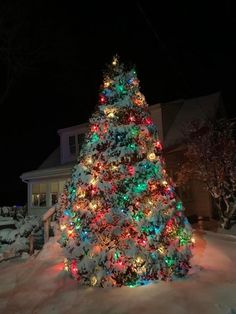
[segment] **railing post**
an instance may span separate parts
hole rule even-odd
[[[44,222],[44,243],[46,243],[49,239],[49,221],[47,218]]]
[[[49,240],[49,236],[50,222],[52,216],[55,212],[56,211],[56,207],[54,207],[56,206],[52,207],[43,215],[44,229],[44,243],[45,243]]]
[[[32,234],[30,234],[29,237],[29,253],[31,256],[34,252],[34,238]]]

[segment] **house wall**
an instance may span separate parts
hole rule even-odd
[[[193,197],[192,206],[193,214],[194,212],[197,216],[212,217],[213,212],[212,203],[210,195],[206,189],[204,187],[203,182],[196,180],[194,180],[192,184],[192,193]]]
[[[192,180],[184,185],[180,186],[176,188],[176,192],[182,201],[185,208],[185,212],[187,216],[197,216],[212,217],[213,211],[211,197],[207,190],[204,187],[204,183],[200,181],[196,180]],[[166,163],[168,175],[172,178],[175,183],[176,180],[176,174],[180,167],[182,163],[184,151],[183,149],[177,149],[174,151],[165,153],[164,155]]]

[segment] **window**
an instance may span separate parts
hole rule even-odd
[[[58,201],[58,193],[54,192],[55,193],[51,193],[51,205],[55,205]]]
[[[32,206],[37,207],[46,207],[46,184],[44,183],[40,183],[36,184],[33,184],[32,187]]]
[[[78,154],[82,144],[83,144],[85,136],[85,134],[83,133],[75,135],[70,135],[69,138],[69,151],[72,156],[76,156]]]
[[[51,182],[50,187],[50,205],[55,205],[58,201],[59,186],[59,182]]]
[[[85,138],[85,134],[83,132],[82,134],[78,134],[77,137],[78,148],[80,148],[83,143]],[[79,152],[79,149],[78,150]]]
[[[75,136],[73,135],[74,136],[69,136],[69,149],[71,154],[74,155],[76,154],[76,147]]]

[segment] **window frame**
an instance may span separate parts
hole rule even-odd
[[[68,136],[68,144],[69,154],[74,157],[75,157],[79,154],[81,146],[84,141],[86,134],[85,132],[78,132],[70,134]],[[73,145],[70,145],[70,138],[72,138],[73,136],[75,140],[75,144],[72,146],[75,146],[75,153],[72,153],[71,150],[71,146]],[[83,139],[81,140],[79,140],[79,136],[80,136],[83,135]]]
[[[31,188],[31,207],[34,208],[43,208],[47,207],[47,182],[33,182]],[[42,186],[45,185],[45,188],[43,189]],[[35,190],[39,190],[35,192],[34,190]],[[41,187],[42,189],[43,191],[41,191]],[[35,186],[35,189],[34,188]]]
[[[31,206],[34,208],[40,207],[41,208],[46,207],[47,199],[47,193],[45,192],[41,192],[43,193],[32,193],[31,198]],[[44,204],[46,205],[41,205],[42,201],[41,198],[44,197],[44,202],[45,202]],[[35,195],[36,197],[37,202],[35,202]]]
[[[77,145],[76,140],[76,136],[75,134],[71,134],[70,136],[69,134],[68,141],[70,155],[74,156],[77,154],[77,150],[76,143]],[[74,138],[74,142],[71,146],[70,138],[71,139]],[[73,147],[75,151],[73,153],[71,149],[71,148]]]
[[[57,204],[58,203],[59,195],[59,191],[57,192],[50,192],[50,205],[53,206]],[[56,201],[54,204],[53,199],[53,195],[56,195]]]

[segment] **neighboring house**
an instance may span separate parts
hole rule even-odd
[[[78,125],[58,130],[60,138],[60,147],[55,150],[44,162],[38,169],[21,174],[21,178],[23,182],[27,183],[28,187],[27,205],[29,214],[41,215],[57,202],[59,194],[63,191],[66,180],[70,178],[71,171],[76,161],[76,157],[78,153],[85,134],[88,130],[88,123]],[[170,176],[174,177],[176,170],[180,165],[184,150],[183,143],[183,135],[182,131],[184,127],[189,121],[197,119],[202,120],[209,118],[213,118],[221,108],[221,100],[220,93],[216,93],[210,95],[191,99],[181,100],[165,103],[156,104],[149,107],[153,121],[158,126],[159,136],[164,148],[164,154],[167,166],[167,170]],[[176,190],[186,206],[186,215],[212,216],[212,205],[211,198],[208,192],[204,190],[202,182],[192,181],[191,183]]]

